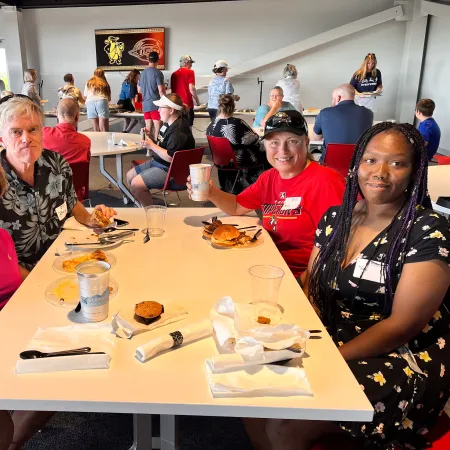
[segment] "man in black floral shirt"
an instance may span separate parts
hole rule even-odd
[[[5,149],[0,153],[0,162],[6,173],[8,188],[0,202],[0,226],[8,231],[14,240],[23,278],[32,269],[48,249],[59,234],[66,218],[72,215],[82,224],[93,227],[98,226],[97,222],[78,200],[72,182],[72,172],[66,160],[60,154],[42,149],[42,136],[43,116],[40,108],[27,98],[13,97],[0,104],[0,138]],[[114,216],[115,211],[100,204],[96,209],[100,209],[108,217]]]

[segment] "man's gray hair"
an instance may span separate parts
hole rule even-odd
[[[0,104],[0,133],[3,132],[4,126],[12,119],[18,117],[31,117],[34,113],[38,116],[41,127],[43,125],[44,119],[43,113],[41,107],[39,106],[30,99],[16,96],[6,101],[2,104]]]
[[[284,92],[282,87],[278,86],[274,86],[271,90],[277,90],[281,92],[281,94],[285,95],[284,94]]]
[[[284,69],[283,72],[284,79],[285,78],[290,77],[296,79],[298,74],[297,75],[297,70],[295,66],[290,64],[287,64]]]
[[[76,115],[79,113],[80,109],[77,101],[76,101],[72,98],[63,98],[58,104],[57,110],[59,115],[67,119],[75,119]]]
[[[348,84],[343,84],[339,86],[334,90],[334,94],[339,94],[345,100],[354,100],[355,96],[355,89],[352,85]]]

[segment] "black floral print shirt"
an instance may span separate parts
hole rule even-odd
[[[35,176],[35,183],[34,187],[19,179],[6,160],[6,150],[2,150],[0,161],[5,172],[8,184],[7,190],[0,200],[0,227],[4,229],[12,236],[20,264],[28,270],[33,268],[58,236],[65,219],[70,216],[73,208],[77,202],[77,198],[72,181],[72,172],[66,160],[59,154],[55,152],[44,150],[34,166]]]

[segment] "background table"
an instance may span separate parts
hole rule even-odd
[[[122,154],[134,152],[141,149],[141,138],[139,134],[119,133],[115,133],[115,141],[117,145],[122,140],[127,142],[128,146],[109,145],[107,141],[110,133],[106,132],[81,132],[91,139],[91,156],[99,157],[100,167],[100,172],[114,185],[119,188],[124,196],[124,202],[128,204],[128,199],[132,201],[137,207],[139,205],[124,183],[123,176],[123,161]],[[116,161],[116,179],[106,170],[104,162],[104,156],[115,155]]]
[[[440,197],[450,197],[450,165],[437,165],[435,166],[429,166],[428,171],[428,189],[433,206],[433,210],[434,209],[445,214],[450,214],[450,210],[449,209],[436,204],[437,199]]]
[[[197,415],[355,421],[371,421],[373,413],[371,405],[303,293],[269,236],[264,232],[265,244],[260,247],[246,250],[214,249],[202,237],[202,221],[221,214],[212,208],[173,208],[167,210],[166,233],[144,245],[142,232],[136,232],[135,241],[112,250],[118,261],[110,275],[119,283],[119,293],[110,303],[110,319],[123,305],[148,300],[181,302],[189,311],[189,319],[136,336],[129,340],[117,339],[110,369],[21,375],[15,375],[14,368],[18,356],[39,327],[69,326],[68,310],[51,305],[45,300],[44,291],[49,284],[62,276],[52,269],[56,246],[61,252],[65,238],[79,232],[64,230],[0,314],[0,341],[9,344],[2,347],[2,362],[0,366],[0,409],[102,412],[166,415],[162,428],[162,441],[168,445],[164,436],[168,431],[164,427],[173,415]],[[142,364],[134,358],[136,348],[152,338],[175,330],[190,322],[207,317],[212,306],[224,295],[230,295],[237,302],[251,301],[248,267],[256,264],[271,264],[281,267],[286,273],[281,285],[279,300],[288,319],[307,329],[322,329],[321,339],[309,341],[306,354],[301,360],[314,393],[314,397],[213,398],[208,385],[204,365],[205,359],[217,353],[214,339],[208,338],[162,354]],[[118,217],[130,221],[130,227],[143,228],[145,224],[144,209],[118,208]],[[228,218],[223,222],[250,225],[257,223],[257,217]]]

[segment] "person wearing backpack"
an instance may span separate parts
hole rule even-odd
[[[72,98],[78,102],[79,106],[84,105],[85,101],[82,95],[80,90],[74,86],[74,78],[72,74],[69,73],[64,76],[65,85],[58,89],[58,94],[59,100],[66,98]]]
[[[124,111],[131,112],[135,112],[135,103],[138,92],[137,87],[138,82],[140,77],[140,72],[136,69],[131,70],[126,78],[122,84],[118,105],[120,105]],[[134,118],[125,118],[124,128],[123,133],[130,133],[134,127],[138,122],[138,120]]]

